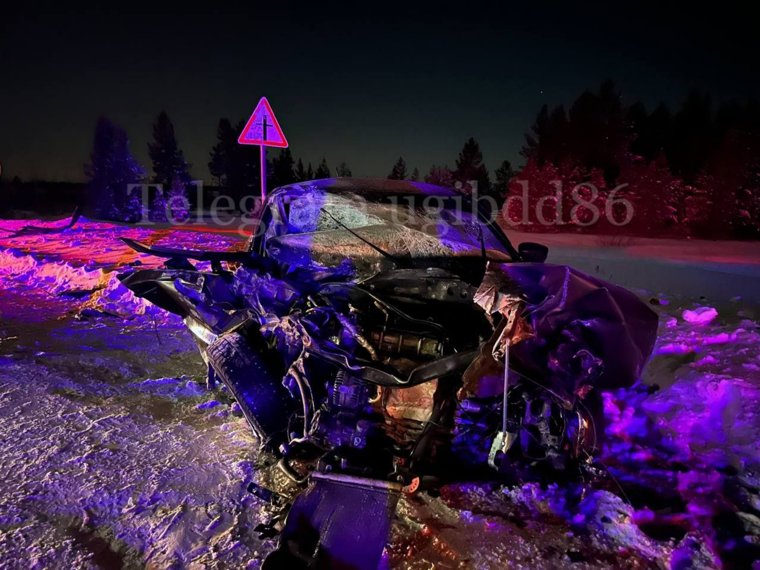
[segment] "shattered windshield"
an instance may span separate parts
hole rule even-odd
[[[353,254],[377,255],[367,244],[363,244],[357,235],[391,254],[423,257],[462,255],[480,255],[482,244],[487,250],[503,252],[504,246],[490,228],[479,221],[470,204],[459,197],[425,196],[384,197],[380,199],[368,199],[357,194],[334,194],[322,192],[312,192],[289,199],[284,205],[285,226],[283,234],[309,235],[309,247],[313,250],[325,248],[341,249],[348,246]]]

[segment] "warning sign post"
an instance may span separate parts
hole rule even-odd
[[[261,195],[263,201],[266,196],[266,146],[284,148],[288,147],[288,143],[266,97],[262,97],[245,126],[238,139],[238,144],[251,145],[258,145],[260,149],[260,167]]]

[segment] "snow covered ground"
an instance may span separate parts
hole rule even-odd
[[[28,222],[1,221],[0,230],[0,567],[12,568],[201,568],[258,567],[274,542],[257,538],[253,528],[268,517],[267,506],[245,491],[248,481],[266,482],[276,474],[255,451],[255,441],[226,394],[205,391],[203,365],[190,338],[178,320],[133,297],[114,277],[113,269],[130,264],[158,265],[159,260],[133,254],[116,238],[126,235],[146,242],[187,247],[238,248],[243,243],[235,234],[120,226],[86,221],[60,234],[11,236]],[[596,242],[555,243],[530,234],[514,241],[549,241],[553,256],[577,259],[605,278],[606,267],[638,267],[618,274],[618,280],[660,278],[656,287],[633,284],[661,315],[660,341],[640,387],[606,395],[609,442],[602,458],[608,472],[601,485],[503,486],[493,483],[447,485],[437,496],[418,494],[402,500],[383,564],[393,568],[607,568],[705,568],[721,566],[750,567],[760,547],[760,417],[760,334],[756,299],[741,294],[743,275],[754,275],[753,249],[738,255],[734,246],[717,265],[747,267],[720,272],[687,259],[668,261],[626,251],[630,244],[606,245],[600,254]],[[706,293],[670,284],[652,267],[676,263],[675,274],[690,266],[706,282],[722,284]]]
[[[515,244],[525,241],[536,241],[549,246],[549,262],[569,265],[627,287],[654,293],[664,293],[685,303],[695,300],[705,303],[719,305],[734,300],[756,307],[760,305],[760,248],[756,242],[722,241],[582,235],[570,234],[535,234],[506,230]]]

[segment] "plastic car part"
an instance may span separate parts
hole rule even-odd
[[[207,352],[210,365],[214,368],[216,375],[229,389],[240,405],[244,415],[259,438],[262,445],[270,449],[275,449],[287,439],[287,420],[293,411],[295,403],[287,389],[282,384],[282,374],[274,373],[262,356],[253,350],[250,340],[239,333],[229,333],[219,337],[208,347]]]
[[[296,499],[289,513],[276,550],[265,559],[262,570],[290,570],[308,568],[350,568],[354,570],[376,570],[387,542],[391,524],[402,489],[402,484],[344,475],[317,473],[312,474],[308,489]]]

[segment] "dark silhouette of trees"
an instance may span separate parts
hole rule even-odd
[[[564,107],[560,105],[550,112],[547,105],[544,105],[538,113],[530,133],[525,134],[526,142],[521,153],[526,159],[534,159],[540,167],[547,161],[556,164],[560,162],[568,153],[569,142],[568,122]]]
[[[271,180],[270,186],[273,188],[293,183],[297,180],[295,169],[295,164],[290,148],[285,148],[280,150],[279,154],[271,160]]]
[[[616,179],[620,168],[616,158],[622,150],[628,147],[631,138],[627,135],[623,106],[620,94],[612,81],[604,81],[596,94],[587,90],[574,102],[568,113],[569,142],[571,146],[568,150],[579,163],[591,168],[598,168],[602,170],[606,181],[610,183]]]
[[[636,102],[627,111],[627,122],[633,137],[630,149],[634,154],[641,156],[648,160],[653,160],[661,156],[665,156],[667,151],[672,147],[673,127],[673,119],[667,105],[661,104],[649,115],[641,102]]]
[[[315,179],[330,178],[331,174],[325,158],[323,157],[316,170],[313,175]],[[309,164],[309,169],[311,166]],[[308,170],[307,173],[308,176]]]
[[[180,220],[186,216],[189,203],[188,196],[188,186],[190,182],[189,165],[184,159],[184,155],[177,142],[174,127],[167,113],[163,110],[158,116],[153,125],[153,141],[148,143],[149,156],[153,166],[152,182],[162,185],[162,189],[152,192],[152,198],[150,206],[150,217],[156,221],[167,221],[167,214],[174,216],[172,220]]]
[[[234,200],[236,204],[240,204],[244,196],[251,195],[258,195],[260,161],[259,150],[258,146],[241,145],[237,142],[238,136],[247,121],[241,120],[234,127],[228,118],[219,119],[217,130],[217,141],[210,153],[209,172],[219,185],[226,189],[229,196]]]
[[[132,193],[128,193],[127,185],[141,182],[145,174],[144,170],[132,155],[129,146],[129,141],[125,131],[104,117],[100,117],[96,124],[92,151],[89,162],[85,167],[85,174],[88,179],[88,207],[97,217],[127,221],[137,221],[142,215],[139,190],[135,189]]]
[[[707,94],[692,91],[674,112],[661,103],[650,113],[640,101],[626,106],[612,83],[606,81],[595,91],[585,91],[573,102],[567,114],[561,106],[551,109],[545,106],[540,109],[526,139],[522,154],[527,160],[518,177],[531,187],[531,202],[555,194],[559,183],[565,197],[579,184],[593,184],[599,193],[595,203],[603,208],[607,200],[626,199],[635,207],[634,220],[624,231],[649,235],[691,235],[707,237],[750,237],[760,235],[760,191],[758,162],[760,154],[760,104],[757,100],[725,102],[715,107]],[[603,223],[595,226],[595,231],[621,231]],[[573,226],[566,220],[558,226]]]
[[[445,187],[449,187],[453,186],[453,176],[451,170],[446,166],[441,166],[433,165],[424,179],[426,183],[432,184]]]
[[[713,116],[711,100],[707,95],[692,91],[687,98],[682,107],[675,115],[673,119],[672,141],[667,148],[667,155],[671,170],[674,174],[682,177],[688,182],[693,182],[711,154],[718,146],[720,137],[717,131]]]
[[[235,177],[233,169],[237,147],[237,134],[234,130],[229,119],[223,118],[219,120],[217,131],[217,142],[212,149],[208,165],[210,173],[218,185],[223,186],[228,186]]]
[[[561,105],[550,111],[546,105],[539,112],[530,132],[526,136],[526,143],[521,154],[527,158],[535,160],[540,167],[547,161],[559,166],[562,162],[574,162],[590,169],[601,168],[608,183],[614,181],[619,173],[619,165],[616,158],[621,149],[627,148],[630,142],[624,109],[620,95],[611,81],[605,81],[596,92],[586,90],[575,101],[567,113]]]
[[[390,173],[387,178],[395,180],[403,180],[407,178],[406,164],[403,157],[399,157],[397,161],[394,164]]]
[[[296,181],[302,181],[307,180],[307,174],[303,162],[301,158],[299,158],[296,165],[295,170],[295,175]]]
[[[153,182],[164,185],[168,189],[175,176],[187,184],[190,180],[189,166],[185,159],[176,139],[174,127],[167,113],[163,110],[158,116],[153,125],[153,141],[148,143],[148,151],[153,167]]]
[[[618,221],[602,220],[589,231],[638,233],[648,235],[723,237],[760,237],[760,103],[755,100],[714,104],[706,94],[692,91],[681,104],[669,107],[662,103],[651,110],[637,100],[626,104],[614,83],[606,80],[598,88],[586,90],[567,106],[541,107],[526,136],[521,154],[527,161],[517,171],[508,160],[503,161],[493,172],[493,186],[478,141],[469,137],[458,154],[455,168],[433,165],[424,177],[426,182],[472,192],[476,185],[479,196],[491,196],[499,205],[510,195],[522,192],[524,182],[531,189],[526,206],[543,208],[541,215],[549,224],[524,229],[582,230],[582,224],[568,218],[575,202],[570,196],[577,187],[601,212],[612,203]],[[210,154],[209,171],[217,182],[240,193],[258,193],[258,148],[237,145],[237,135],[245,122],[233,126],[223,118],[217,129],[217,142]],[[315,169],[300,158],[296,162],[288,149],[269,159],[270,186],[331,176],[324,157]],[[156,174],[172,170],[158,166],[172,161],[164,157],[175,156],[180,171],[184,163],[167,116],[154,126],[154,139],[166,141],[151,154]],[[387,178],[419,180],[420,174],[416,167],[409,173],[403,157],[399,157]],[[633,205],[634,219],[621,230],[617,222],[627,216],[622,199]],[[334,170],[338,177],[353,175],[344,161]],[[512,201],[515,207],[522,216],[522,201]]]
[[[495,184],[492,192],[503,202],[509,191],[509,184],[516,174],[509,160],[504,160],[494,173],[495,179]]]
[[[491,188],[490,180],[488,171],[483,163],[482,153],[479,145],[475,139],[470,137],[465,143],[456,161],[456,168],[452,174],[455,183],[460,183],[464,191],[470,193],[476,190],[479,195],[489,195]]]
[[[310,161],[305,168],[303,161],[299,157],[295,169],[295,177],[296,181],[301,181],[312,180],[318,178],[328,178],[331,174],[324,157],[318,166],[316,173]],[[341,163],[338,168],[346,167],[348,174],[345,176],[351,176],[351,173],[345,163]],[[336,170],[338,176],[341,176],[340,172]]]
[[[352,173],[346,162],[341,162],[336,168],[336,175],[339,177],[351,177]]]
[[[697,182],[697,186],[711,189],[707,214],[699,221],[706,223],[711,235],[717,237],[760,238],[760,131],[743,128],[732,127],[723,137],[719,147],[711,156]]]

